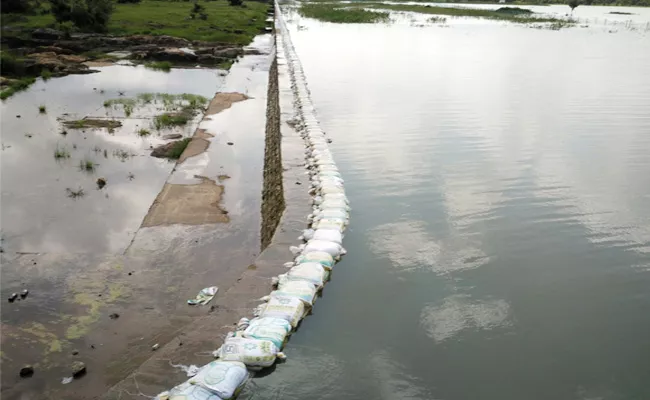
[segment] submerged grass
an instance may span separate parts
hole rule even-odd
[[[172,66],[171,62],[165,61],[158,61],[154,62],[150,62],[145,64],[145,67],[149,69],[158,70],[166,72],[168,72],[171,70]]]
[[[92,160],[88,159],[84,159],[79,161],[79,169],[85,172],[89,172],[90,173],[94,172],[95,168],[95,164]]]
[[[54,152],[54,158],[57,160],[66,159],[70,158],[70,154],[67,148],[57,146]]]
[[[176,126],[182,126],[187,124],[192,116],[185,113],[164,113],[164,114],[156,116],[154,120],[154,125],[157,130],[164,128]]]
[[[29,86],[35,82],[35,78],[31,77],[27,77],[23,78],[11,80],[8,86],[3,87],[0,93],[0,99],[4,100],[10,97],[14,94],[20,91],[26,90]]]
[[[179,141],[175,142],[173,146],[169,152],[167,153],[167,157],[173,159],[178,159],[189,144],[192,139],[190,138],[186,138]]]
[[[373,2],[365,3],[352,3],[340,5],[349,8],[369,8],[385,10],[411,12],[426,14],[443,15],[453,17],[470,17],[506,21],[525,24],[538,23],[563,23],[565,27],[572,24],[576,21],[546,16],[541,16],[537,17],[532,11],[515,7],[504,7],[498,10],[494,10],[471,8],[437,6],[426,4],[422,5],[400,4],[388,4]],[[326,7],[329,5],[321,5]]]
[[[323,21],[337,23],[374,23],[388,20],[389,14],[385,12],[371,11],[358,8],[346,8],[350,6],[346,4],[315,4],[307,3],[301,5],[299,9],[299,13],[306,17],[317,19]]]

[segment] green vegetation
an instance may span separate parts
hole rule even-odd
[[[341,7],[348,7],[350,4],[321,4],[303,3],[299,9],[299,13],[306,17],[317,19],[322,21],[338,23],[374,23],[388,20],[389,14],[385,12],[370,11],[358,8],[349,9]]]
[[[112,120],[87,118],[87,119],[76,120],[68,121],[63,122],[63,125],[69,128],[73,129],[77,129],[96,128],[94,129],[103,128],[114,129],[122,126],[121,121]]]
[[[57,146],[54,152],[54,158],[57,160],[70,158],[70,154],[68,150],[64,147],[61,147]]]
[[[143,128],[138,131],[138,135],[142,137],[145,137],[150,135],[152,133],[148,130]]]
[[[192,116],[185,113],[164,113],[164,114],[156,116],[154,120],[154,125],[157,130],[164,128],[176,126],[181,126],[186,125],[189,121]]]
[[[619,6],[642,7],[650,7],[650,0],[581,0],[580,5],[596,5]],[[439,3],[462,4],[495,4],[499,2],[492,0],[393,0],[397,2],[415,1],[423,3]],[[563,4],[568,5],[568,0],[506,0],[506,3],[510,5],[561,5]],[[309,0],[313,2],[331,2],[331,0]],[[363,1],[354,1],[358,4]]]
[[[106,32],[115,35],[132,35],[137,34],[168,35],[193,40],[239,44],[244,45],[250,43],[254,36],[264,31],[266,14],[270,4],[256,1],[246,2],[245,6],[233,7],[223,1],[201,1],[205,11],[206,19],[199,18],[188,21],[187,19],[193,7],[192,3],[184,1],[143,0],[139,3],[115,4],[113,13],[106,27]],[[15,29],[32,29],[58,26],[52,14],[8,14],[3,8],[2,17],[3,36],[15,35]],[[95,30],[94,26],[82,30]],[[84,1],[82,0],[65,0],[69,1]]]
[[[71,22],[81,30],[88,31],[103,32],[107,30],[108,23],[114,8],[113,0],[49,0],[51,13],[59,24]]]
[[[113,156],[118,158],[123,162],[124,162],[132,155],[126,151],[121,149],[118,149],[113,151]],[[105,152],[105,156],[106,158],[106,154]]]
[[[39,113],[43,113],[42,114],[46,113],[46,106],[44,105],[40,105],[39,108]]]
[[[79,168],[81,171],[90,172],[88,173],[94,172],[95,168],[95,164],[92,160],[88,159],[84,159],[79,161]]]
[[[167,158],[174,159],[179,159],[182,154],[192,139],[190,138],[185,138],[183,139],[178,141],[174,143],[171,149],[166,154]]]
[[[172,66],[171,62],[165,61],[158,61],[156,62],[150,62],[145,64],[145,67],[151,69],[156,70],[160,70],[165,72],[169,72],[171,70]]]
[[[433,23],[438,23],[442,24],[446,23],[446,18],[444,17],[433,16],[428,19],[428,22]]]
[[[49,80],[52,76],[52,73],[47,69],[43,69],[41,72],[41,78],[45,81]]]
[[[580,5],[578,4],[580,4],[578,0],[569,0],[567,4],[571,9],[571,13],[573,13],[574,9]]]
[[[550,17],[535,17],[533,12],[529,13],[525,11],[513,12],[511,6],[500,10],[506,10],[504,11],[470,8],[461,8],[425,5],[390,4],[376,3],[366,3],[356,4],[347,4],[346,7],[361,7],[383,9],[398,11],[414,12],[427,14],[444,15],[454,17],[469,17],[508,21],[518,23],[552,23],[559,22],[572,23],[573,21]]]
[[[129,117],[132,113],[137,105],[137,101],[135,99],[125,98],[119,98],[115,99],[107,100],[102,104],[106,107],[121,105],[126,117]]]
[[[27,77],[19,79],[11,79],[9,85],[3,87],[0,93],[0,99],[4,100],[17,92],[27,89],[31,84],[35,82],[35,78],[31,77]]]

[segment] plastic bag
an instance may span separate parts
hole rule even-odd
[[[284,354],[280,352],[273,342],[266,340],[253,339],[237,336],[227,338],[223,345],[213,354],[222,361],[236,361],[244,363],[248,367],[254,369],[272,366],[275,361],[279,353],[280,358],[284,358]]]
[[[283,280],[305,280],[315,285],[319,289],[323,287],[325,280],[325,269],[320,263],[314,262],[306,263],[299,264],[293,267],[285,274],[279,276],[279,286],[283,284]]]
[[[199,386],[217,395],[223,400],[231,399],[243,385],[248,376],[248,372],[244,363],[235,361],[213,361],[201,368],[198,374],[188,380],[191,384]]]
[[[335,259],[341,254],[342,248],[340,244],[332,242],[320,240],[310,240],[305,247],[304,252],[317,251],[322,251],[327,253],[331,255]]]
[[[299,299],[309,306],[313,305],[317,290],[315,285],[305,280],[280,280],[277,291],[271,292],[271,296],[291,296]]]
[[[301,300],[295,297],[271,295],[271,297],[267,304],[262,306],[262,309],[260,313],[260,318],[270,317],[283,319],[290,323],[292,327],[296,327],[305,314],[305,305]]]
[[[296,263],[299,264],[305,263],[316,262],[320,263],[325,269],[332,269],[334,264],[334,260],[332,256],[328,253],[320,251],[314,251],[310,252],[303,253],[303,254],[296,258]]]
[[[265,317],[263,318],[256,318],[250,321],[250,324],[243,334],[245,337],[272,341],[278,349],[282,349],[287,336],[291,332],[292,328],[291,324],[284,319],[269,317]]]
[[[328,229],[319,229],[313,232],[313,240],[318,240],[332,242],[336,243],[340,245],[342,244],[342,235],[340,230]]]

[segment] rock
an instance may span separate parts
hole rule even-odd
[[[20,294],[21,298],[26,298],[29,292],[27,289],[24,289]]]
[[[203,64],[217,64],[223,61],[225,61],[221,58],[215,56],[211,54],[203,54],[198,56],[197,61],[198,63]]]
[[[73,350],[71,354],[74,355],[78,355],[79,353],[79,351],[77,350]]]
[[[74,53],[72,51],[68,49],[64,49],[60,47],[54,46],[40,46],[36,48],[35,48],[32,53],[52,52],[58,54],[64,54],[69,55]]]
[[[86,371],[86,366],[83,362],[79,361],[75,361],[74,363],[73,361],[71,368],[72,376],[76,378],[80,377],[84,375]]]
[[[101,189],[105,186],[107,182],[106,179],[102,178],[98,178],[96,182],[99,189]]]
[[[31,32],[31,37],[37,39],[41,39],[56,40],[60,39],[64,36],[63,32],[54,29],[48,28],[39,28]]]
[[[11,303],[13,303],[16,299],[18,297],[17,293],[13,293],[8,297],[8,301]]]
[[[159,344],[157,343],[152,346],[152,351],[154,351],[158,349],[159,348]]]
[[[109,315],[110,320],[111,319],[115,319],[119,318],[120,315],[117,313],[113,313]]]
[[[253,48],[248,48],[250,49],[244,49],[243,54],[246,55],[259,55],[264,54],[257,49]]]
[[[213,53],[213,55],[214,55],[218,57],[231,58],[235,58],[238,56],[243,54],[243,49],[241,48],[228,48],[224,49],[215,49]]]
[[[33,366],[29,365],[26,365],[20,369],[19,375],[24,378],[26,377],[30,377],[34,374],[34,370]]]
[[[227,144],[231,146],[235,144],[232,142],[227,142]]]
[[[161,61],[184,62],[193,62],[197,61],[198,57],[196,54],[185,51],[178,48],[166,48],[162,49],[158,49],[151,51],[147,54],[147,58],[149,58]]]
[[[164,135],[163,138],[165,140],[169,140],[180,139],[184,136],[180,134],[166,134],[168,135]]]

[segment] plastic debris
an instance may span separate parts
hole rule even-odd
[[[188,377],[192,377],[196,375],[200,370],[200,369],[202,369],[195,365],[191,365],[187,366],[182,364],[172,364],[170,361],[170,365],[175,368],[177,368],[185,372]]]
[[[197,295],[195,299],[191,299],[187,301],[188,304],[193,305],[205,305],[209,303],[213,298],[216,294],[219,287],[213,286],[211,287],[207,287],[201,290]]]
[[[158,343],[157,343],[153,345],[151,349],[153,350],[151,351],[154,351],[158,349],[160,347]]]
[[[73,377],[63,377],[61,383],[64,384],[68,384],[72,382],[73,381]]]

